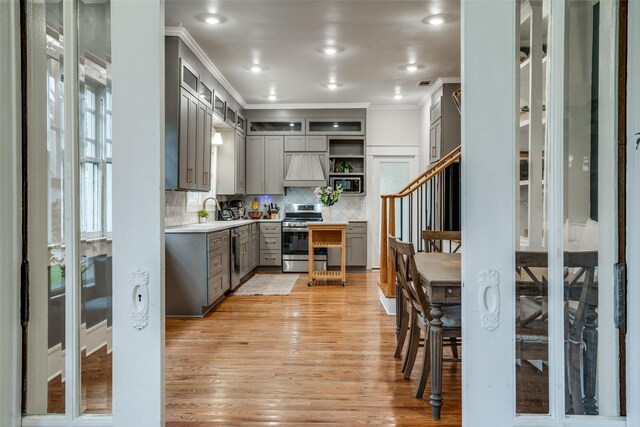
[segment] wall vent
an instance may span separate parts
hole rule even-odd
[[[423,80],[418,82],[417,87],[424,87],[428,86],[433,82],[430,80]]]

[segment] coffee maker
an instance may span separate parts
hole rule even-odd
[[[236,219],[235,217],[229,201],[221,201],[220,204],[220,209],[218,213],[218,220],[227,221],[233,220]]]
[[[230,203],[230,208],[234,215],[234,219],[243,219],[245,215],[245,211],[244,204],[243,200],[235,199],[237,200],[232,200]]]

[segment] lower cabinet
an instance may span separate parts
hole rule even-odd
[[[211,233],[170,233],[165,236],[166,277],[166,315],[171,316],[203,316],[218,302],[223,298],[225,292],[229,289],[230,277],[230,245],[229,230],[224,230]]]
[[[250,225],[250,245],[249,243],[250,251],[250,262],[251,270],[255,269],[259,264],[259,227],[257,223],[255,223]]]
[[[354,267],[365,268],[367,264],[367,223],[363,221],[350,221],[347,227],[346,258],[346,267]],[[340,249],[328,248],[328,265],[332,267],[340,266],[341,258]]]
[[[282,266],[282,232],[281,223],[277,222],[260,222],[259,243],[259,266]]]

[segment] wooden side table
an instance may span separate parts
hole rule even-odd
[[[307,224],[308,230],[309,254],[309,275],[310,281],[307,286],[313,285],[317,279],[326,280],[340,280],[345,287],[346,282],[346,227],[348,222],[337,222],[310,222]],[[316,248],[341,248],[341,260],[340,271],[318,271],[314,270],[314,253]]]

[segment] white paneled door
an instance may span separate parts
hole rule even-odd
[[[628,166],[618,160],[619,110],[618,81],[620,40],[620,2],[610,0],[590,1],[538,0],[512,1],[465,0],[462,7],[463,81],[462,229],[465,248],[463,255],[463,425],[615,426],[638,425],[632,413],[625,417],[637,396],[637,381],[628,375],[638,370],[634,334],[626,334],[624,282],[616,277],[628,246],[618,237],[626,232],[625,212],[619,213],[618,189],[625,198],[624,183],[618,182],[618,172]],[[638,49],[637,40],[629,40],[629,50]],[[631,30],[639,23],[628,20]]]
[[[406,186],[411,180],[417,176],[417,160],[415,156],[374,155],[372,158],[372,171],[373,181],[371,186],[373,195],[370,199],[372,205],[370,205],[372,219],[372,223],[377,225],[372,229],[372,253],[369,259],[371,259],[374,267],[378,267],[379,261],[381,199],[380,195],[396,193]],[[397,235],[409,240],[409,203],[405,200],[397,200],[396,213],[396,225]],[[401,228],[400,224],[404,224],[404,228]],[[401,209],[400,203],[404,205]]]
[[[23,165],[27,174],[25,201],[27,238],[21,242],[27,250],[28,282],[24,282],[23,323],[24,385],[22,426],[158,426],[164,424],[164,18],[164,4],[160,1],[108,1],[74,0],[55,2],[23,1],[25,17],[26,85],[27,162]]]

